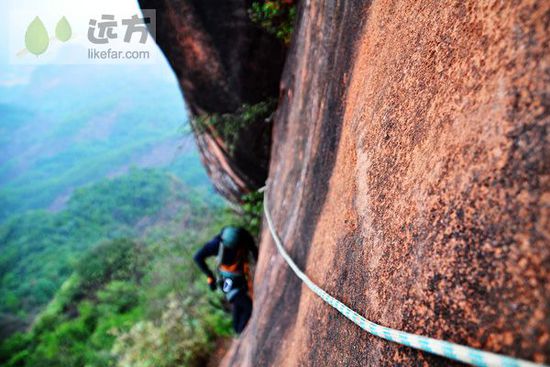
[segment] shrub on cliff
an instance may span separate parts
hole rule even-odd
[[[268,0],[270,1],[258,2],[254,2],[249,11],[249,15],[252,21],[258,24],[263,28],[280,39],[287,45],[290,41],[296,16],[296,5],[294,0]]]
[[[203,365],[207,361],[213,346],[212,341],[218,336],[212,332],[212,326],[220,324],[221,320],[208,320],[213,316],[211,312],[206,313],[206,305],[189,297],[183,300],[172,294],[160,320],[154,322],[149,320],[136,323],[129,331],[119,335],[113,345],[112,354],[117,356],[117,366],[122,367],[130,366],[137,367],[144,367],[153,366],[160,367],[183,366],[194,366]]]
[[[244,227],[257,238],[258,238],[261,225],[262,221],[263,211],[263,202],[264,194],[256,191],[255,191],[243,196],[243,204],[241,205],[242,213],[240,217],[240,225]]]
[[[272,98],[253,105],[246,104],[233,113],[213,114],[200,116],[194,119],[192,123],[194,131],[199,134],[208,132],[222,139],[226,145],[229,154],[233,154],[241,132],[248,127],[255,123],[262,122],[269,119],[276,107],[276,101]]]

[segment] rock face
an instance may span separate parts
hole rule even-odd
[[[550,2],[540,0],[496,1],[377,0],[371,1],[305,0],[283,78],[283,100],[275,119],[268,196],[277,230],[291,256],[317,284],[367,318],[382,325],[539,362],[550,362],[550,237],[549,76]],[[449,366],[453,362],[370,336],[321,301],[297,279],[276,250],[265,224],[255,279],[254,314],[244,334],[235,342],[223,365],[229,366]]]
[[[175,72],[191,113],[195,116],[217,113],[232,113],[245,104],[254,104],[269,98],[278,96],[279,84],[285,56],[285,48],[283,44],[250,21],[247,11],[252,1],[222,0],[138,0],[142,9],[157,9],[157,41]],[[271,124],[264,121],[257,121],[241,132],[239,143],[232,149],[214,133],[198,134],[197,141],[205,165],[217,189],[230,200],[238,202],[241,195],[264,184],[268,169],[270,147],[258,144],[258,136],[271,131]]]

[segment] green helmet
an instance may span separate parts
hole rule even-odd
[[[228,226],[223,229],[221,233],[221,240],[224,247],[230,248],[234,248],[238,245],[240,237],[240,232],[239,228],[232,226]]]

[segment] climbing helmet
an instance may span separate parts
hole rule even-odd
[[[223,229],[221,235],[221,240],[224,247],[229,248],[235,248],[237,245],[239,241],[239,228],[232,226],[228,226]]]

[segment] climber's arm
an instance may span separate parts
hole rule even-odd
[[[219,247],[220,241],[220,236],[218,235],[208,242],[200,249],[196,252],[193,258],[196,263],[203,273],[210,279],[214,280],[215,276],[206,263],[206,258],[217,255]]]

